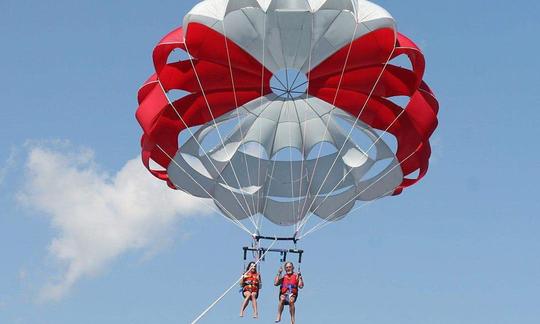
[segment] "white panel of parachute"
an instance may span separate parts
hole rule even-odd
[[[188,33],[190,23],[201,23],[223,34],[257,59],[268,69],[274,73],[285,68],[293,68],[306,73],[325,59],[346,45],[372,31],[383,28],[395,28],[395,20],[385,9],[368,1],[360,0],[205,0],[194,7],[184,18],[184,25]]]
[[[169,177],[176,187],[195,196],[213,199],[226,217],[241,220],[261,215],[277,225],[289,226],[298,224],[310,213],[325,220],[334,221],[343,218],[354,206],[357,201],[370,201],[390,194],[404,179],[394,152],[375,131],[352,115],[322,100],[304,93],[306,74],[321,62],[352,41],[378,28],[395,28],[395,21],[384,9],[367,1],[357,0],[229,0],[208,0],[200,3],[185,17],[184,26],[189,34],[189,23],[203,24],[223,34],[267,67],[282,86],[273,93],[254,100],[200,127],[184,140],[168,170]],[[211,142],[217,135],[221,139],[205,151],[199,144]],[[283,70],[299,71],[294,82],[285,79],[291,76]],[[351,136],[351,125],[355,125],[355,136]]]

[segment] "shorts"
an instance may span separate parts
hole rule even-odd
[[[281,294],[280,292],[279,299],[280,300],[281,300],[281,296],[285,296],[284,305],[288,305],[287,306],[291,303],[289,302],[291,297],[294,297],[295,301],[295,304],[298,299],[298,295],[296,295],[289,293]]]
[[[250,291],[249,289],[247,290],[241,289],[240,292],[243,297],[245,297],[244,293],[247,292],[249,292],[253,294],[254,292],[256,295],[255,299],[256,298],[257,300],[259,296],[258,292],[260,291],[256,290],[258,291]]]

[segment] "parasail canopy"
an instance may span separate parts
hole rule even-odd
[[[422,79],[425,66],[424,56],[414,42],[396,31],[396,23],[387,11],[371,2],[360,0],[206,0],[198,4],[185,16],[183,25],[163,38],[155,48],[153,58],[156,71],[140,89],[137,118],[144,132],[141,142],[143,162],[152,173],[172,186],[198,197],[211,198],[224,215],[235,222],[248,218],[257,229],[263,217],[278,225],[293,226],[297,232],[313,214],[326,222],[344,218],[354,208],[356,201],[371,201],[385,196],[398,194],[421,179],[427,172],[430,154],[429,139],[437,125],[438,104],[431,90]],[[174,59],[176,50],[184,52],[182,59]],[[163,168],[154,170],[151,161]],[[406,67],[396,63],[406,61]],[[174,97],[180,90],[183,96]]]

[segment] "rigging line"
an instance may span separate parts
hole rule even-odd
[[[314,30],[315,26],[314,25],[314,16],[313,12],[311,16],[313,18],[311,19],[312,25],[312,34],[310,40],[310,50],[308,62],[307,84],[306,93],[306,100],[310,99],[309,98],[310,78],[311,74],[312,62],[312,56],[314,45],[313,47]]]
[[[285,62],[285,67],[286,65],[285,74],[287,88],[289,91],[290,87],[289,80],[288,74],[289,76],[289,73],[286,61]],[[286,60],[286,58],[283,59]]]
[[[213,114],[206,96],[204,89],[202,88],[202,84],[200,80],[191,56],[188,49],[186,43],[186,50],[197,79],[200,88],[207,105],[207,107],[211,115],[214,126],[218,134],[223,147],[225,148],[224,142]],[[206,151],[199,142],[197,138],[193,134],[190,129],[190,132],[197,143],[213,166],[215,170],[218,174],[221,174]],[[253,224],[255,226],[256,226],[250,216],[251,212],[247,212],[238,199],[234,194],[235,199],[243,211]],[[236,179],[238,185],[240,185],[239,180],[236,174],[234,167],[232,169]],[[249,205],[245,197],[245,194],[242,190],[242,194],[247,207],[249,210]],[[225,182],[228,186],[229,185],[226,180]]]
[[[352,126],[345,140],[341,146],[335,158],[324,179],[315,196],[316,197],[319,195],[331,172],[339,158],[341,153],[352,134],[352,133],[356,126],[363,112],[367,106],[381,79],[396,49],[396,40],[394,40],[393,48],[375,82],[371,89],[371,90],[360,111],[356,118],[355,122]],[[313,207],[315,200],[310,204],[309,209]],[[325,198],[326,199],[335,188],[327,194]],[[329,118],[329,123],[332,116],[331,115],[333,111],[331,111]],[[336,101],[339,90],[337,90],[335,99]],[[343,180],[338,182],[339,185]],[[335,101],[334,102],[334,108],[335,106]],[[393,124],[398,117],[397,118],[393,122]]]
[[[298,40],[298,44],[297,44],[294,58],[292,62],[293,62],[293,66],[296,61],[298,57],[298,55],[300,51],[301,44],[302,44],[300,40]],[[302,65],[298,70],[294,79],[290,85],[291,88],[294,87],[295,84],[301,72]],[[310,17],[313,17],[312,11],[310,7]],[[303,21],[302,24],[302,31],[304,26],[305,21]],[[311,43],[311,38],[312,38],[310,34],[310,45]],[[291,90],[293,90],[292,89],[288,89]]]
[[[292,211],[294,211],[295,202],[293,201],[295,200],[294,193],[294,179],[293,170],[292,151],[292,141],[291,143],[291,147],[289,147],[289,151],[290,171],[291,190],[292,206]],[[289,129],[289,140],[292,140],[292,132],[290,126]],[[295,224],[296,224],[296,216],[292,213],[291,217]]]
[[[302,152],[300,171],[300,176],[298,188],[298,193],[297,197],[299,197],[298,204],[298,209],[294,210],[294,205],[293,208],[293,213],[295,213],[296,217],[295,216],[294,231],[293,236],[294,236],[297,230],[298,223],[299,221],[303,216],[300,212],[300,208],[299,208],[302,203],[301,200],[302,195],[303,175],[303,171],[305,156],[305,133],[303,129],[302,130],[302,125],[299,118],[297,108],[296,108],[295,108],[299,121],[299,128],[301,133],[302,147]],[[295,106],[296,107],[296,103]]]
[[[306,92],[306,98],[303,100],[309,108],[313,110],[313,108],[308,104],[309,96],[309,86],[311,70],[313,47],[314,25],[314,15],[312,11],[311,16],[311,30],[309,50],[308,63],[308,68],[307,81],[298,86],[299,87],[307,83]],[[304,115],[305,129],[303,130],[302,143],[302,157],[300,176],[299,195],[300,197],[303,186],[304,170],[305,161],[307,158],[307,154],[305,146],[306,135],[308,130],[307,115],[308,109],[304,108]],[[305,216],[303,212],[305,210],[298,208],[297,214],[303,219]],[[299,224],[295,222],[295,233],[292,235],[295,236],[299,229]],[[309,196],[309,187],[305,195],[304,202],[303,206],[307,200]],[[300,201],[297,207],[300,207]],[[295,88],[291,90],[297,90]]]
[[[261,232],[262,228],[262,220],[263,216],[261,213],[260,207],[262,196],[261,198],[260,192],[261,186],[257,192],[257,227]],[[262,179],[261,172],[261,163],[263,155],[259,151],[258,162],[258,170],[257,174],[258,178],[258,182],[262,185],[264,183],[264,179]],[[258,127],[259,129],[259,140],[261,140],[262,136],[262,127]],[[261,146],[263,145],[259,146],[259,150],[264,146]]]
[[[237,116],[243,115],[244,120],[235,127],[235,131],[232,132],[229,136],[225,138],[225,141],[229,141],[233,136],[237,134],[238,129],[241,128],[243,123],[249,124],[250,122],[248,118],[252,115],[243,107],[239,107],[237,110]],[[236,150],[234,154],[237,157],[240,153],[242,157],[246,162],[246,168],[247,166],[247,153]],[[258,229],[256,223],[255,217],[253,216],[247,215],[247,217],[254,226],[257,231]],[[253,194],[245,191],[245,189],[241,188],[243,189],[239,189],[242,193],[250,195],[252,198],[253,206],[256,204],[253,198]],[[233,162],[232,164],[230,159],[226,164],[233,167]],[[244,137],[242,135],[241,145],[245,143]],[[237,199],[236,200],[241,207],[241,202]],[[249,186],[252,187],[252,183],[249,183]],[[242,210],[247,213],[244,207]],[[251,208],[250,210],[248,206],[248,209],[251,213]],[[247,200],[244,200],[246,203],[247,205]],[[223,150],[224,148],[228,152],[224,146]],[[240,117],[237,118],[240,119]]]
[[[264,216],[265,211],[266,213],[266,207],[268,203],[268,195],[270,192],[270,187],[272,183],[274,176],[274,171],[276,167],[276,161],[272,161],[272,153],[274,146],[275,141],[276,141],[277,130],[278,129],[274,130],[274,137],[272,140],[272,145],[268,153],[268,163],[272,163],[272,170],[270,173],[269,183],[270,183],[267,187],[263,188],[263,192],[265,188],[266,190],[266,194],[262,197],[264,200],[264,205],[262,210],[260,213],[261,222],[262,224],[262,219]],[[285,106],[285,101],[281,101],[281,109],[283,109],[284,104]],[[273,103],[277,101],[278,97],[277,97],[271,102]],[[265,177],[265,187],[267,182]],[[268,175],[269,174],[264,175],[267,177]]]
[[[368,147],[367,153],[369,153],[372,148],[376,145],[379,140],[381,140],[383,135],[386,134],[391,134],[387,131],[398,121],[402,114],[404,114],[406,110],[407,109],[403,108],[396,118],[393,121],[384,131],[380,133],[377,139],[373,142],[369,148]]]
[[[304,102],[311,110],[316,116],[321,117],[317,111],[314,107],[314,103],[310,103],[307,99],[303,99]],[[309,190],[312,187],[308,186],[306,194],[306,203],[310,196],[310,192]],[[305,209],[303,209],[302,212],[303,213],[307,214],[307,213]],[[328,112],[321,116],[324,117],[329,114],[328,113]],[[307,220],[303,219],[302,220],[300,223],[300,224]],[[306,177],[309,173],[306,169]],[[323,141],[318,143],[319,144],[323,142],[329,142],[327,141]],[[307,130],[307,123],[306,125],[306,132]],[[312,161],[313,161],[313,159],[309,160]],[[312,175],[315,173],[311,173]],[[311,146],[314,147],[315,145]],[[307,115],[307,110],[306,113]]]
[[[290,90],[293,91],[308,83],[310,81],[305,81],[299,84],[300,85],[295,86]]]
[[[227,220],[238,226],[238,227],[246,232],[251,236],[255,235],[249,231],[239,220],[233,217],[233,216],[222,204],[215,200],[212,201],[216,204],[219,204],[223,210],[231,216],[231,218],[227,217],[220,212],[214,205],[208,204],[211,208],[215,210],[217,214],[221,215]],[[182,166],[180,166],[159,144],[155,144],[170,160],[172,162],[183,172],[189,176],[191,180],[199,186],[205,193],[211,197],[210,193],[196,180],[188,173],[185,170]],[[206,198],[204,201],[208,201]]]
[[[348,135],[346,141],[347,141],[360,118],[360,117],[364,111],[367,106],[368,103],[383,75],[388,65],[394,54],[397,47],[397,40],[395,32],[394,34],[394,41],[392,50],[390,54],[376,80],[370,92],[361,109],[359,114],[357,114],[355,122]],[[394,119],[394,120],[390,126],[384,131],[386,131],[395,123],[401,114],[400,112],[400,115]],[[337,99],[337,95],[338,93],[336,91],[336,95],[335,99]],[[342,149],[344,145],[343,144],[341,149]]]
[[[224,39],[227,56],[228,61],[231,80],[235,102],[235,107],[239,108],[234,77],[233,73],[229,47],[228,42],[228,38],[225,24],[223,19],[222,24],[224,32]],[[251,179],[250,172],[247,160],[247,155],[245,154],[243,155],[245,164],[249,187],[253,186]],[[242,139],[242,146],[245,140],[242,127],[242,124],[240,120],[240,114],[237,114],[237,121],[240,127],[240,132]],[[249,216],[255,226],[257,226],[255,220],[254,216],[255,212],[251,210],[250,206],[247,207],[250,212]],[[252,193],[251,198],[253,206],[255,206],[255,201]]]
[[[316,110],[313,106],[308,100],[309,99],[302,99],[306,105],[313,113],[315,115],[320,117]],[[309,195],[309,191],[307,191],[306,194],[306,200],[308,199]],[[307,110],[306,108],[305,115],[307,115]],[[307,132],[307,123],[306,125],[306,134]],[[303,174],[302,176],[302,180],[304,178]],[[306,189],[308,190],[311,188],[309,187]],[[304,169],[305,168],[302,168],[302,172]],[[304,220],[301,221],[301,222],[302,223]],[[304,209],[303,211],[305,211]],[[307,176],[307,173],[306,174]]]
[[[294,83],[299,75],[300,71],[298,71],[297,75],[292,83],[290,83],[289,74],[290,73],[284,48],[283,43],[283,37],[282,30],[279,25],[279,19],[278,21],[278,25],[280,32],[280,40],[282,45],[281,48],[283,59],[285,66],[285,75],[287,87],[287,99],[294,102],[294,99],[291,93],[291,89]],[[292,149],[292,145],[290,145],[289,148],[290,177],[291,183],[291,190],[292,206],[291,219],[296,227],[296,217],[294,214],[295,207],[294,190],[294,176],[293,172]],[[293,66],[298,56],[300,46],[297,46],[294,57],[291,63]],[[289,140],[293,139],[292,138],[291,128],[289,126]],[[287,111],[290,107],[288,104]]]
[[[296,114],[298,121],[299,129],[301,133],[302,147],[302,153],[301,151],[302,156],[301,163],[300,180],[298,190],[298,197],[302,197],[302,184],[303,170],[305,154],[305,133],[302,128],[302,123],[301,123],[297,104],[295,99],[293,102],[295,109]],[[297,216],[295,217],[294,230],[293,237],[296,232],[298,223],[300,219],[301,215],[299,212],[299,208],[295,212],[293,203],[293,212]],[[298,202],[298,207],[300,207],[301,199]],[[306,115],[305,109],[304,112],[304,120]],[[294,185],[292,188],[294,189]],[[292,169],[291,172],[292,175]],[[293,194],[294,196],[294,191]]]
[[[263,216],[264,215],[268,202],[268,195],[270,191],[270,188],[272,184],[276,163],[277,161],[272,160],[272,157],[271,152],[273,151],[273,147],[275,142],[277,132],[277,128],[274,132],[274,137],[270,151],[269,158],[269,162],[272,163],[272,169],[269,180],[269,183],[266,189],[266,193],[264,196],[264,204],[262,212]],[[282,103],[282,107],[283,109],[284,102]],[[265,180],[265,184],[267,183]]]
[[[266,46],[265,48],[266,42],[266,30],[267,16],[268,15],[264,14],[263,23],[263,32],[262,51],[262,55],[261,78],[261,87],[260,104],[261,108],[263,106],[264,92],[264,83],[265,79],[264,78],[266,70]],[[260,212],[260,208],[261,198],[258,193],[257,206],[258,218],[257,222],[259,228],[262,228],[262,220],[263,216]],[[261,181],[261,157],[259,157],[258,162],[258,171],[257,173],[259,177],[258,181]],[[263,128],[259,127],[259,140],[262,140],[262,129]],[[264,4],[266,7],[266,0],[265,0]]]
[[[401,116],[405,111],[405,109],[402,109],[402,110],[394,120],[378,137],[371,145],[368,149],[364,154],[368,155],[371,150],[376,144],[378,141],[382,139],[383,134],[389,133],[388,132],[388,131],[393,125]],[[354,169],[355,168],[350,168],[350,169],[334,187],[330,192],[333,192],[342,182],[346,180],[346,178]],[[319,205],[320,206],[326,201],[329,196],[329,194],[327,194],[323,200]],[[319,209],[317,207],[315,210]]]
[[[291,86],[290,92],[291,91],[293,90],[293,86],[295,90],[298,87],[295,87],[295,82],[296,84],[297,79],[299,76],[301,72],[302,71],[298,71],[296,76],[292,82],[290,86]]]
[[[324,198],[313,211],[314,212],[327,200],[330,195],[339,185],[345,181],[347,176],[355,169],[351,168],[333,188],[326,194]],[[387,132],[390,127],[398,120],[405,110],[403,109],[384,132],[383,134]],[[382,133],[374,142],[364,154],[368,154],[378,141],[382,138]],[[345,145],[345,141],[339,152],[330,169],[331,170],[334,166],[342,150]],[[353,123],[353,127],[347,137],[346,142],[348,140],[355,126]],[[329,171],[323,182],[323,185],[326,181],[328,176],[330,171]],[[320,189],[316,194],[317,196],[320,192]],[[356,123],[358,122],[358,118],[355,122]],[[312,204],[310,208],[314,205]]]
[[[345,72],[352,49],[353,43],[356,36],[359,24],[357,23],[354,30],[353,35],[351,39],[347,53],[341,73],[337,89],[336,90],[336,94],[334,98],[332,106],[333,106],[327,121],[324,134],[322,138],[326,138],[328,131],[328,127],[331,119],[332,113],[335,108],[335,101],[337,100],[337,96],[341,87],[342,80]],[[308,186],[307,192],[310,192],[311,187],[313,182],[312,180],[315,174],[320,156],[322,152],[322,145],[321,145],[318,152],[317,157],[315,161],[313,172],[311,174]],[[302,209],[302,213],[306,212],[305,208],[307,203],[308,199],[306,199],[303,205]],[[311,202],[310,207],[311,209],[312,204]],[[306,218],[309,218],[309,214]],[[309,209],[306,211],[309,212]]]
[[[284,91],[280,94],[276,96],[282,98],[283,98],[283,96],[287,94],[287,91]],[[276,101],[277,97],[276,99],[273,100]],[[288,97],[288,96],[289,95],[285,96]]]
[[[328,217],[325,218],[325,220],[331,219],[336,213],[342,209],[348,204],[353,201],[358,200],[356,199],[370,188],[376,184],[395,169],[400,166],[402,165],[400,164],[405,162],[415,154],[417,153],[420,148],[418,148],[409,155],[400,163],[399,163],[394,166],[384,174],[380,176],[379,177],[378,179],[365,188],[342,206],[334,212]],[[395,191],[396,188],[395,188],[391,191]],[[386,197],[384,196],[383,196],[379,198]],[[387,192],[385,195],[388,194]]]
[[[308,0],[308,4],[310,7],[310,11],[311,23],[312,27],[310,37],[310,54],[311,56],[314,26],[313,22],[314,20],[314,13],[310,3]],[[307,81],[298,86],[294,87],[294,85],[297,79],[302,71],[302,67],[305,63],[305,60],[304,63],[301,67],[300,65],[300,69],[298,69],[297,73],[291,86],[295,88],[290,90],[294,90],[303,85],[307,83]],[[301,45],[298,45],[294,61],[297,59],[300,46]],[[304,24],[303,23],[302,26],[302,30],[304,26]]]
[[[260,206],[261,198],[260,194],[261,190],[259,188],[258,192],[257,207],[258,216],[257,223],[257,227],[260,231],[262,228],[262,224],[263,216],[260,211]],[[258,165],[259,170],[258,173],[260,177],[260,175],[261,164],[262,158],[261,157],[258,157],[258,161],[259,167]],[[268,103],[266,104],[265,109],[273,103],[276,101],[268,99]],[[247,112],[254,115],[257,119],[261,118],[262,120],[265,117],[261,117],[252,112],[250,112],[246,109]],[[259,138],[263,137],[262,136],[262,128],[259,127]],[[265,148],[264,152],[265,151],[267,153]],[[263,183],[266,181],[262,181]],[[278,96],[274,97],[277,98]]]
[[[175,113],[179,119],[183,124],[188,132],[189,132],[191,136],[202,151],[217,173],[221,173],[220,172],[214,163],[212,159],[208,154],[193,132],[191,128],[187,124],[172,102],[171,101],[160,80],[158,79],[157,81],[170,106],[172,107]],[[246,215],[248,214],[238,199],[235,195],[233,195],[242,209]],[[216,127],[217,126],[214,119],[214,127]],[[227,181],[226,184],[228,185]],[[189,52],[188,55],[189,57]]]
[[[250,270],[249,268],[245,273],[243,273],[241,277],[237,280],[220,296],[209,306],[194,320],[190,324],[195,324],[199,322],[203,317],[229,293],[233,288],[237,286],[240,281]],[[265,256],[270,249],[274,246],[277,241],[276,237],[270,246],[261,256],[255,263],[255,266],[257,266]]]
[[[191,54],[190,54],[187,42],[186,41],[184,45],[187,53],[195,75],[200,89],[207,106],[209,112],[213,123],[222,145],[225,149],[225,146],[222,135],[217,124],[209,102],[197,71]],[[241,190],[244,201],[248,207],[249,213],[243,207],[241,203],[235,195],[233,195],[242,209],[253,223],[251,216],[251,210],[247,201],[244,191]],[[240,182],[234,167],[230,168],[232,170],[238,186],[240,186]],[[217,169],[216,170],[220,175],[221,173]]]
[[[283,60],[284,66],[285,64],[285,68],[284,73],[285,71],[286,84],[285,88],[288,90],[290,89],[289,84],[288,73],[288,69],[287,58],[286,58],[283,44],[283,40],[282,29],[280,25],[280,21],[281,20],[277,19],[277,25],[279,32],[279,40],[281,44],[281,52]],[[279,80],[282,85],[284,84],[278,79],[280,78],[275,78]]]
[[[327,226],[333,223],[332,221],[325,218],[319,223],[305,233],[300,236],[299,239],[303,239],[309,235],[321,230]],[[385,197],[396,189],[392,189],[376,199],[366,202],[360,206],[357,207],[349,213],[353,213],[370,205]]]
[[[274,75],[274,79],[278,81],[284,89],[287,89],[287,86],[281,81],[280,77],[279,77],[276,75]]]
[[[270,86],[271,89],[276,90],[282,92],[286,92],[289,90],[285,89],[276,87]]]

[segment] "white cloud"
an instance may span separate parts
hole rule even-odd
[[[41,291],[39,298],[42,301],[58,300],[65,296],[77,281],[84,277],[95,276],[120,255],[130,250],[141,250],[146,253],[151,252],[173,238],[175,225],[180,220],[191,215],[209,214],[210,210],[205,202],[178,191],[171,190],[160,181],[152,177],[142,165],[140,159],[135,159],[126,163],[118,173],[111,175],[101,171],[95,162],[93,151],[85,149],[67,151],[41,144],[30,146],[26,169],[26,182],[19,196],[21,202],[50,217],[51,224],[58,234],[54,237],[49,246],[49,251],[53,258],[66,268],[59,279],[49,282]]]
[[[12,149],[8,157],[2,166],[0,166],[0,185],[3,183],[9,171],[11,171],[15,166],[17,153],[15,149]]]

